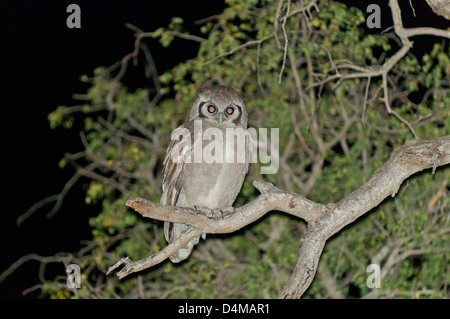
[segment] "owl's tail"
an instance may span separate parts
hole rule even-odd
[[[165,237],[169,244],[170,244],[179,238],[185,233],[193,227],[183,224],[178,223],[164,222],[164,233]],[[180,249],[169,257],[172,262],[175,263],[181,262],[189,257],[193,249],[194,245],[198,244],[200,237],[200,235],[190,241],[186,246]]]

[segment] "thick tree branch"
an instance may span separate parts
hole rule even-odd
[[[442,16],[448,20],[450,20],[450,1],[448,0],[426,0],[428,4],[432,9],[435,13]]]
[[[262,194],[253,201],[236,210],[233,214],[222,217],[213,217],[210,210],[198,209],[183,207],[166,206],[146,200],[141,198],[133,197],[128,200],[126,205],[134,209],[143,216],[163,221],[167,221],[181,223],[202,229],[203,233],[229,233],[238,230],[259,219],[266,213],[273,210],[279,210],[303,219],[308,222],[315,220],[325,212],[327,208],[326,205],[313,202],[300,195],[281,190],[273,186],[272,184],[255,181],[254,185]]]
[[[145,217],[161,220],[186,224],[195,227],[180,238],[159,252],[145,259],[132,263],[128,257],[122,259],[109,269],[108,273],[124,264],[126,265],[117,275],[120,279],[130,274],[150,267],[163,261],[195,237],[207,233],[228,233],[233,232],[257,220],[269,211],[276,210],[284,212],[303,219],[308,223],[308,231],[302,241],[297,264],[289,281],[281,294],[281,298],[299,298],[310,285],[314,278],[325,243],[333,235],[378,205],[388,196],[394,196],[405,179],[414,174],[425,169],[433,168],[433,174],[436,168],[450,163],[450,136],[440,138],[428,141],[417,139],[407,141],[404,146],[395,151],[387,162],[375,172],[372,178],[352,193],[343,198],[340,202],[325,205],[313,202],[300,195],[281,190],[269,183],[255,182],[254,186],[262,193],[255,200],[241,207],[231,214],[224,216],[213,214],[209,210],[161,205],[141,198],[133,197],[128,200],[126,205],[134,209]]]
[[[254,185],[262,194],[253,201],[236,210],[233,214],[222,216],[207,209],[197,209],[185,207],[169,206],[163,205],[144,199],[136,197],[131,197],[125,204],[138,212],[143,216],[163,221],[177,222],[195,227],[193,230],[187,233],[161,251],[145,259],[132,263],[128,257],[120,259],[116,264],[109,268],[108,273],[125,263],[125,267],[118,272],[117,277],[122,278],[130,274],[153,266],[163,261],[175,252],[186,245],[190,240],[202,234],[229,233],[236,231],[257,220],[270,211],[277,210],[282,211],[303,219],[308,222],[316,220],[326,212],[327,206],[322,204],[316,203],[309,200],[300,195],[281,190],[269,183],[264,183],[255,181]]]
[[[425,169],[433,168],[433,174],[436,167],[450,163],[450,135],[437,139],[428,141],[417,139],[407,141],[404,146],[395,151],[387,162],[375,172],[370,180],[336,204],[335,208],[330,211],[313,223],[308,225],[308,232],[303,241],[300,250],[297,264],[289,281],[281,294],[281,298],[299,298],[307,289],[313,280],[323,248],[327,239],[378,205],[388,196],[395,196],[403,181],[410,176]]]

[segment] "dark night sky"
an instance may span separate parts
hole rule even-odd
[[[89,86],[78,81],[82,74],[92,75],[94,68],[101,65],[110,66],[133,50],[134,39],[132,31],[123,26],[128,22],[148,32],[168,25],[172,16],[178,16],[184,18],[191,33],[201,35],[192,22],[223,11],[224,1],[203,0],[199,1],[167,0],[163,1],[63,0],[1,0],[0,5],[0,56],[2,65],[0,69],[0,197],[1,203],[0,214],[0,274],[23,254],[34,253],[47,256],[60,252],[75,252],[80,246],[80,241],[92,238],[87,219],[98,214],[100,206],[84,205],[84,180],[76,184],[65,200],[60,212],[51,219],[44,218],[50,205],[38,211],[20,226],[16,226],[16,219],[34,203],[50,195],[58,193],[74,172],[69,166],[62,170],[58,168],[58,163],[66,151],[73,153],[83,149],[77,132],[82,128],[79,122],[70,130],[61,129],[51,130],[46,116],[59,105],[76,105],[72,93],[84,93]],[[184,40],[176,40],[171,48],[162,48],[156,40],[147,40],[147,44],[153,54],[159,73],[196,54],[197,44]],[[38,283],[39,263],[30,261],[15,272],[0,285],[0,298],[23,298],[20,292]],[[431,26],[443,29],[449,26],[448,21],[434,14],[424,1],[414,1],[417,18],[413,17],[408,1],[401,1],[404,15],[405,26]],[[82,29],[68,29],[66,25],[66,8],[71,2],[81,6]],[[125,80],[130,89],[150,85],[143,75],[143,69],[129,67]],[[379,3],[382,7],[382,30],[390,26],[391,20],[386,1],[375,0],[367,3]],[[432,46],[432,41],[415,38],[415,51]],[[359,1],[343,1],[363,8]],[[35,291],[25,297],[32,298],[39,296]],[[61,273],[61,266],[56,270]]]

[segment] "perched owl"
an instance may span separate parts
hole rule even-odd
[[[229,209],[232,205],[241,189],[245,176],[248,170],[252,148],[252,139],[247,130],[248,117],[243,95],[228,87],[220,85],[200,89],[197,93],[197,97],[190,111],[190,120],[173,131],[172,140],[167,150],[164,162],[163,178],[161,204],[196,208],[200,207],[214,210]],[[191,228],[191,226],[177,223],[165,222],[164,227],[164,234],[166,239],[170,244]],[[194,245],[198,244],[200,236],[189,242],[186,246],[170,256],[170,260],[175,263],[187,259],[191,253]],[[212,146],[216,146],[212,153],[214,160],[205,155],[210,154],[203,150],[210,150]],[[207,136],[206,132],[214,132]],[[180,135],[179,139],[173,137]],[[198,154],[203,155],[198,159]]]

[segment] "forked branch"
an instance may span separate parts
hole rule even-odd
[[[139,261],[133,262],[127,257],[122,259],[109,269],[108,273],[124,264],[126,265],[117,273],[117,277],[122,278],[132,273],[146,269],[163,261],[179,249],[183,247],[192,239],[200,234],[217,233],[231,233],[257,220],[270,211],[275,210],[287,213],[305,220],[308,224],[308,231],[302,241],[297,264],[288,283],[282,292],[280,298],[299,298],[310,285],[314,278],[325,243],[330,237],[355,220],[380,204],[386,197],[395,195],[405,179],[414,174],[425,169],[433,168],[433,174],[436,168],[450,163],[450,135],[429,141],[417,139],[407,141],[404,145],[394,152],[389,160],[375,172],[372,178],[366,183],[337,203],[323,204],[313,202],[298,194],[287,192],[265,182],[254,182],[254,186],[262,193],[255,200],[237,209],[234,213],[225,216],[211,215],[211,211],[188,208],[161,205],[141,198],[133,197],[127,201],[127,205],[137,211],[143,216],[159,220],[186,224],[195,227],[159,252]]]
[[[131,262],[129,258],[123,258],[108,270],[109,273],[123,264],[126,266],[117,273],[118,278],[122,278],[130,274],[151,267],[163,261],[175,252],[186,245],[192,239],[202,234],[230,233],[240,229],[264,216],[268,212],[274,210],[279,210],[303,219],[308,222],[316,220],[328,210],[326,205],[313,202],[300,195],[281,190],[269,183],[255,181],[254,185],[262,194],[253,201],[234,211],[234,213],[225,216],[215,215],[209,210],[163,205],[144,199],[136,197],[132,197],[127,201],[126,205],[139,212],[142,216],[163,221],[175,222],[189,225],[194,227],[192,231],[188,232],[159,252],[145,259],[135,262]]]

